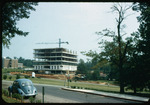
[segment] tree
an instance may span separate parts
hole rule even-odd
[[[139,11],[141,12],[140,16],[137,17],[138,21],[140,24],[138,31],[131,34],[132,37],[128,38],[129,41],[130,39],[130,45],[129,43],[128,48],[130,50],[128,53],[128,60],[125,66],[126,70],[127,70],[128,78],[126,78],[127,89],[131,89],[135,91],[134,92],[136,95],[137,91],[143,91],[143,89],[145,89],[149,88],[150,91],[150,64],[149,66],[150,58],[150,34],[149,36],[150,30],[150,6],[148,3],[144,2],[142,3],[134,3],[133,8],[134,11]]]
[[[23,65],[29,67],[33,67],[33,60],[29,59],[25,59],[21,57],[19,57],[18,61],[19,63],[23,63]]]
[[[115,5],[111,7],[112,11],[113,12],[117,12],[118,16],[118,18],[116,18],[117,26],[117,35],[118,47],[119,61],[119,72],[120,76],[119,74],[120,79],[119,77],[120,83],[120,93],[124,93],[124,86],[125,88],[124,83],[124,79],[123,72],[124,74],[123,69],[123,63],[124,63],[123,61],[125,57],[126,53],[127,45],[128,47],[129,42],[127,41],[124,49],[122,53],[121,49],[122,47],[121,38],[122,34],[121,36],[121,28],[122,22],[126,19],[128,15],[126,15],[126,13],[132,6],[133,5],[129,6],[126,6],[124,7],[119,4],[117,5],[119,6]]]
[[[150,34],[149,36],[150,30],[150,4],[147,2],[142,2],[138,3],[134,3],[133,10],[139,12],[140,10],[140,16],[137,17],[138,21],[140,24],[139,28],[137,32],[133,34],[134,39],[136,39],[136,44],[134,45],[136,49],[132,55],[133,55],[131,59],[131,63],[132,65],[130,66],[131,70],[130,78],[131,80],[130,84],[130,88],[134,90],[134,94],[135,92],[136,94],[137,88],[141,88],[139,89],[142,90],[147,87],[148,87],[150,91],[150,64],[149,66],[150,58]],[[133,75],[134,73],[134,77]],[[137,82],[138,80],[138,84]]]
[[[77,74],[85,74],[86,72],[86,68],[85,63],[83,59],[81,59],[80,58],[79,63],[77,67]]]
[[[29,32],[24,32],[17,27],[17,21],[19,21],[21,19],[26,18],[28,19],[30,14],[30,10],[35,11],[35,8],[33,6],[39,5],[35,2],[7,2],[3,5],[2,10],[2,42],[3,46],[8,48],[10,44],[10,40],[14,37],[16,36],[14,35],[24,36],[28,35]]]
[[[131,14],[127,14],[127,12],[130,8],[131,10],[132,5],[128,6],[127,5],[123,6],[124,5],[117,3],[119,4],[114,4],[111,8],[111,9],[113,13],[117,13],[118,17],[117,19],[116,17],[117,27],[117,34],[113,31],[108,30],[107,28],[103,30],[100,32],[96,32],[97,35],[109,37],[113,38],[113,42],[110,42],[102,40],[102,41],[98,43],[102,46],[99,48],[104,48],[99,54],[95,53],[94,53],[91,51],[90,51],[87,53],[85,55],[93,57],[93,59],[97,60],[98,62],[96,65],[96,67],[99,67],[105,65],[105,64],[110,65],[118,71],[119,72],[115,74],[120,77],[118,79],[120,83],[120,93],[124,93],[125,82],[124,78],[125,78],[124,74],[124,70],[123,67],[125,63],[126,59],[126,54],[128,49],[129,41],[123,41],[123,40],[122,36],[126,34],[122,32],[125,27],[124,23],[123,25],[124,20]],[[112,77],[112,75],[108,75],[111,77]],[[110,73],[113,73],[114,71],[113,72],[111,71]]]
[[[100,78],[100,74],[99,70],[94,70],[94,72],[92,74],[92,78],[90,79],[95,80],[101,79]]]

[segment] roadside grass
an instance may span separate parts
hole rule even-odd
[[[114,87],[103,85],[98,85],[94,84],[96,85],[92,84],[88,84],[73,82],[72,83],[71,81],[70,86],[75,86],[79,88],[82,88],[80,87],[87,89],[100,91],[113,92],[119,92],[120,88],[118,87]]]
[[[107,85],[101,85],[93,84],[89,84],[82,82],[77,82],[71,81],[73,82],[69,82],[69,87],[73,86],[77,86],[76,87],[81,89],[81,88],[99,91],[108,92],[115,93],[119,93],[120,89],[120,87],[115,87]],[[64,83],[67,88],[68,86],[68,82],[65,82],[65,80],[56,80],[52,79],[40,78],[30,78],[32,77],[28,78],[29,79],[34,83],[40,84],[44,84],[55,85],[64,86]],[[142,91],[144,92],[138,92],[137,94],[133,94],[133,91],[131,90],[125,90],[125,94],[127,94],[139,96],[150,97],[150,93],[148,92]],[[12,77],[11,81],[17,80],[16,79],[16,75],[11,75]],[[9,77],[8,79],[9,75],[6,76],[8,76],[6,80],[9,80],[10,81]],[[24,78],[24,76],[20,76],[20,78]],[[106,82],[106,80],[102,81],[102,82]],[[100,83],[101,81],[102,80],[98,80]]]

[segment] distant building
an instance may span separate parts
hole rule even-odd
[[[23,68],[23,63],[18,63],[18,68],[22,68],[21,69]]]
[[[44,71],[46,73],[57,73],[55,74],[63,73],[63,74],[67,72],[65,71],[69,71],[73,73],[77,70],[77,53],[73,51],[70,50],[70,51],[64,48],[44,48],[42,49],[34,49],[34,60],[35,58],[34,62],[33,67],[34,65],[34,70],[40,71]]]
[[[9,59],[3,58],[3,68],[18,68],[18,60],[16,59]]]

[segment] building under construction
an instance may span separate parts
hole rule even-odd
[[[40,49],[34,49],[34,63],[33,67],[34,65],[34,70],[40,72],[42,71],[48,74],[63,74],[67,72],[65,71],[68,71],[74,73],[77,69],[77,52],[76,52],[69,50],[68,50],[64,48],[44,48]]]

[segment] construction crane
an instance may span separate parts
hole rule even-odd
[[[59,48],[61,48],[61,44],[65,44],[63,43],[69,44],[69,42],[61,42],[61,39],[59,37],[59,42],[51,43],[44,42],[40,43],[35,43],[38,44],[59,44]]]

